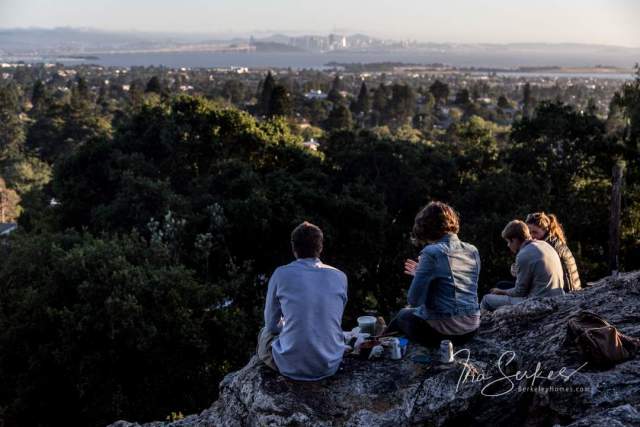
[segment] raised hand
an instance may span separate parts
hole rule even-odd
[[[410,259],[407,259],[404,264],[404,273],[411,276],[415,276],[415,272],[417,268],[418,264],[419,263],[415,261]]]

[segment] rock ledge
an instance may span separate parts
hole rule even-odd
[[[346,358],[337,374],[329,379],[314,383],[291,381],[273,372],[253,358],[244,368],[227,376],[221,383],[219,400],[203,412],[172,423],[157,422],[144,424],[145,427],[168,426],[368,426],[400,426],[417,425],[440,426],[552,426],[556,425],[585,426],[640,426],[640,355],[604,372],[585,365],[579,354],[564,342],[567,318],[581,310],[591,310],[603,316],[627,335],[640,337],[640,271],[602,280],[577,293],[558,298],[533,299],[512,307],[505,307],[483,317],[479,334],[460,351],[454,364],[426,366],[414,364],[410,356],[425,349],[413,347],[402,361],[362,361]],[[109,427],[140,427],[135,423],[118,421]],[[566,382],[557,372],[563,367]]]

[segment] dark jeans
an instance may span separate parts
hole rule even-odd
[[[454,345],[460,345],[465,343],[471,339],[477,333],[477,329],[464,335],[446,335],[442,334],[430,326],[428,322],[414,314],[415,309],[407,308],[401,310],[393,320],[388,324],[387,332],[399,332],[405,335],[411,341],[426,347],[439,347],[441,340],[451,340]]]

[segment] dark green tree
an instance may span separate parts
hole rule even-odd
[[[22,151],[25,139],[25,134],[24,125],[19,116],[21,110],[19,100],[20,95],[17,87],[11,83],[7,85],[0,85],[0,161],[8,156],[16,155]]]
[[[87,82],[85,78],[81,76],[78,76],[75,88],[77,97],[82,100],[89,100],[90,95],[90,91]]]
[[[386,86],[381,83],[376,89],[373,96],[372,111],[373,109],[372,120],[372,125],[377,126],[382,124],[386,122],[385,117],[386,111],[390,96],[390,91],[387,86]]]
[[[269,114],[271,103],[271,99],[274,88],[276,85],[275,79],[273,77],[270,71],[269,71],[261,86],[262,86],[262,90],[260,94],[259,101],[260,110],[262,114],[267,115]]]
[[[636,79],[632,82],[624,85],[622,97],[622,103],[624,107],[625,116],[628,122],[627,139],[627,143],[633,150],[638,151],[640,144],[640,65],[636,64]]]
[[[341,77],[338,75],[336,75],[332,83],[332,85],[327,97],[328,100],[335,104],[341,103],[345,100],[341,93],[342,87]]]
[[[31,97],[31,102],[35,110],[39,110],[44,107],[45,101],[46,103],[47,95],[46,88],[44,84],[41,80],[36,80],[33,87]]]
[[[281,116],[286,117],[291,115],[292,107],[292,101],[289,93],[284,86],[280,85],[276,85],[273,89],[270,99],[268,114],[268,116],[272,117],[277,116]]]
[[[158,76],[154,76],[149,79],[149,80],[146,85],[144,92],[147,93],[155,93],[159,95],[162,95],[166,93],[166,89]]]
[[[466,108],[471,102],[471,98],[468,89],[460,89],[456,94],[455,103],[460,106],[464,108]]]
[[[216,343],[221,337],[218,330],[225,322],[223,312],[211,309],[224,302],[222,294],[195,280],[193,272],[172,262],[162,240],[148,242],[136,235],[109,239],[71,233],[28,236],[18,242],[0,268],[0,293],[13,296],[0,301],[0,320],[3,326],[0,336],[3,418],[10,425],[64,425],[71,411],[77,424],[90,426],[104,425],[120,418],[147,419],[159,418],[179,408],[186,413],[205,406],[215,391],[221,368],[227,361],[223,354],[215,354]],[[39,260],[29,268],[27,260]],[[32,411],[37,406],[43,411]]]
[[[391,88],[391,98],[387,105],[386,112],[391,122],[397,127],[404,125],[413,117],[415,111],[416,101],[415,93],[410,86],[403,84],[394,84]]]
[[[111,125],[108,119],[97,112],[94,104],[79,98],[68,104],[57,102],[50,103],[45,110],[40,113],[28,129],[26,144],[27,148],[37,153],[40,159],[52,164],[59,158],[69,154],[78,147],[87,142],[94,139],[108,139],[111,134]]]
[[[325,128],[330,131],[342,130],[347,129],[351,129],[353,125],[352,117],[350,111],[347,107],[342,104],[336,104],[329,114],[325,124]]]
[[[498,99],[497,104],[498,108],[503,109],[507,109],[512,108],[512,106],[511,102],[506,95],[501,95]]]
[[[523,117],[527,119],[531,117],[531,114],[533,106],[533,101],[531,93],[531,88],[529,83],[526,83],[523,88],[523,94],[522,107]]]
[[[592,115],[596,115],[598,111],[598,107],[597,106],[594,98],[590,97],[588,100],[585,112],[588,114]]]
[[[224,86],[223,84],[222,94],[227,101],[231,103],[238,104],[242,102],[245,97],[245,93],[246,89],[244,84],[239,80],[233,79],[225,81]]]
[[[108,89],[107,85],[103,82],[99,85],[98,94],[96,101],[96,104],[100,105],[102,108],[106,108],[108,101],[109,98]]]
[[[369,93],[367,86],[365,82],[363,82],[360,89],[357,99],[354,105],[354,109],[353,110],[355,114],[364,114],[364,115],[368,114],[371,108],[371,101]]]
[[[144,83],[139,80],[135,80],[130,83],[128,94],[130,102],[133,106],[137,106],[141,104],[143,99],[144,93],[143,86],[144,88]]]
[[[624,102],[620,93],[621,92],[615,92],[609,104],[609,108],[606,123],[607,132],[611,135],[616,135],[614,136],[622,141],[625,137],[625,126],[626,128],[624,109]]]
[[[434,97],[437,103],[446,103],[449,95],[449,86],[445,83],[441,82],[440,80],[437,80],[430,86],[429,91]]]
[[[474,84],[472,87],[471,97],[475,103],[476,102],[481,98],[480,90],[477,84]]]

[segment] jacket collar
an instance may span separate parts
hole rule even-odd
[[[518,250],[519,253],[522,249],[523,249],[528,245],[534,242],[536,240],[532,239],[527,239],[529,240],[525,240]]]
[[[459,240],[457,234],[453,233],[447,233],[442,237],[438,240],[432,243],[425,245],[421,251],[421,253],[425,252],[429,246],[435,245],[438,244],[445,244],[443,245],[448,246],[453,242],[458,242]]]
[[[297,258],[295,262],[308,266],[314,266],[320,264],[321,264],[321,262],[319,258]]]
[[[448,233],[444,235],[444,236],[434,243],[450,243],[448,242],[459,240],[457,234],[453,233]]]

